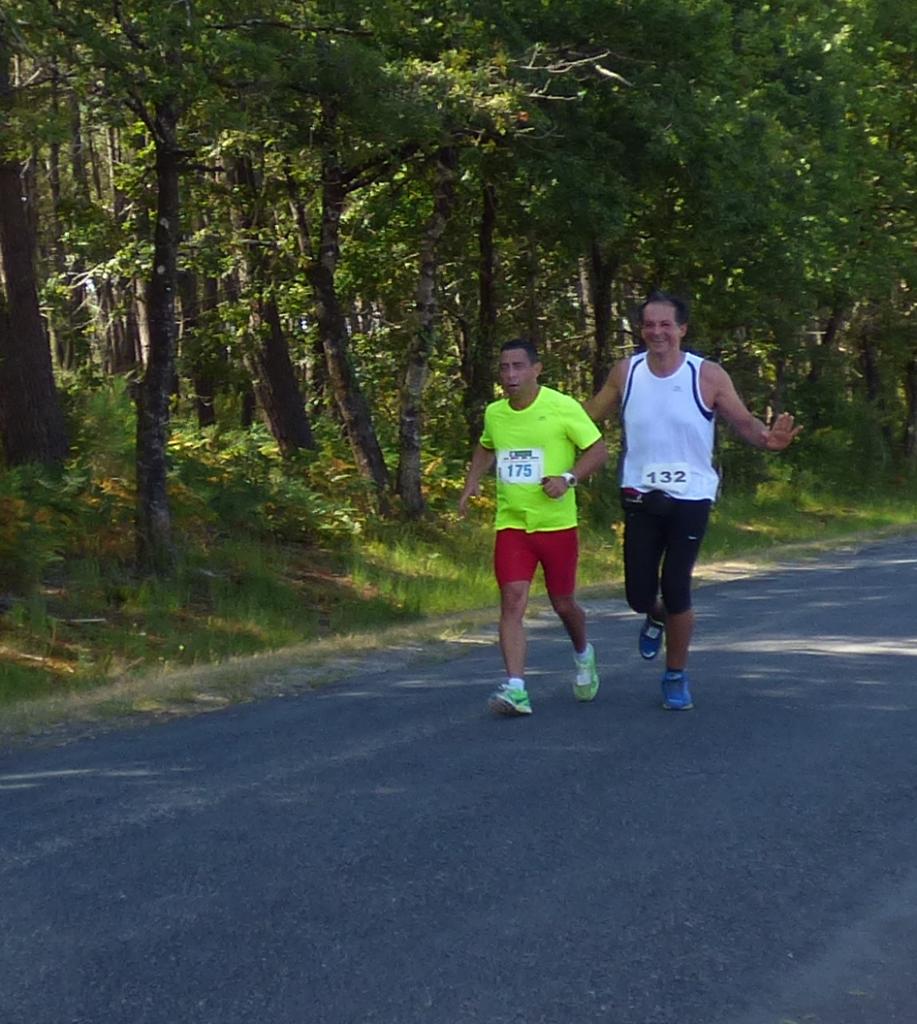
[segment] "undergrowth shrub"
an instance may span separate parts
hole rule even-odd
[[[169,450],[172,465],[173,509],[176,518],[186,521],[190,527],[211,527],[228,534],[242,531],[250,535],[303,543],[347,538],[360,531],[360,498],[365,498],[366,487],[362,481],[354,482],[352,467],[332,459],[320,461],[312,452],[283,459],[266,427],[258,423],[247,429],[223,430],[202,434],[195,424],[178,423],[173,432]]]
[[[20,593],[29,591],[61,561],[68,540],[74,533],[73,495],[74,477],[35,466],[26,466],[0,472],[0,589]]]

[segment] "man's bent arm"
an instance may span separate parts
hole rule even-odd
[[[604,465],[608,458],[608,452],[604,441],[600,438],[594,444],[583,450],[571,470],[577,482],[584,480],[594,473]],[[545,494],[552,498],[558,498],[563,496],[571,485],[563,474],[554,476],[545,477],[542,482]]]
[[[608,460],[608,451],[604,440],[600,439],[588,448],[582,451],[572,470],[578,482],[584,480],[602,468]]]
[[[606,419],[616,411],[619,405],[626,374],[628,360],[624,359],[614,365],[609,373],[605,383],[599,391],[589,399],[583,402],[583,406],[588,415],[597,423]]]

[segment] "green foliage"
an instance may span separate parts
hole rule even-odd
[[[27,191],[38,226],[42,305],[57,338],[81,338],[77,368],[60,373],[75,457],[60,475],[28,470],[0,473],[0,587],[19,601],[7,622],[26,655],[61,660],[57,681],[154,663],[223,656],[288,642],[297,613],[305,631],[336,628],[359,608],[380,619],[423,614],[451,603],[463,563],[474,578],[464,599],[479,602],[486,592],[486,501],[473,529],[455,519],[454,502],[470,455],[462,399],[470,361],[489,328],[480,319],[482,191],[496,194],[495,283],[501,337],[530,332],[543,345],[547,382],[584,398],[591,388],[595,312],[587,287],[593,246],[615,267],[612,316],[618,355],[628,347],[628,305],[653,284],[684,291],[695,299],[694,343],[727,367],[757,415],[788,407],[807,428],[792,449],[775,461],[722,434],[725,501],[753,501],[762,509],[821,493],[854,494],[910,477],[901,439],[914,421],[914,162],[913,17],[889,0],[748,5],[719,0],[484,4],[474,0],[302,3],[201,0],[194,5],[128,0],[118,5],[9,0],[0,12],[0,31],[16,48],[16,100],[2,110],[4,151],[32,159]],[[180,547],[176,580],[142,586],[132,578],[136,413],[124,383],[111,377],[113,329],[143,319],[142,287],[150,265],[156,155],[165,107],[178,117],[173,144],[183,161],[180,268],[192,277],[201,310],[184,309],[170,446],[170,501]],[[454,211],[437,253],[440,311],[423,408],[423,473],[429,516],[416,534],[373,520],[374,495],[345,443],[317,339],[323,313],[309,277],[319,259],[333,277],[349,353],[390,470],[398,463],[400,391],[414,317],[421,231],[430,213],[431,156],[446,143],[460,154]],[[277,299],[297,383],[304,388],[318,449],[283,460],[266,427],[240,428],[240,395],[250,386],[253,310],[263,294]],[[580,490],[583,522],[597,530],[620,520],[610,473]],[[348,195],[334,246],[320,237],[322,185],[333,168]],[[202,431],[189,418],[189,381],[205,373],[216,387],[217,426]],[[316,597],[304,565],[319,549],[334,552],[319,574],[332,598]],[[250,161],[256,183],[243,190],[226,170],[235,158]],[[100,611],[107,624],[60,625],[84,608]]]
[[[80,474],[58,473],[30,466],[0,471],[0,590],[27,593],[61,562],[67,539],[74,535],[74,523],[69,502],[81,485]]]
[[[215,431],[203,436],[193,426],[179,426],[174,432],[170,444],[176,515],[226,535],[240,529],[257,536],[304,542],[314,542],[347,536],[359,529],[356,500],[364,487],[340,466],[318,464],[312,456],[302,455],[297,459],[282,461],[266,428],[259,424],[247,430]],[[321,488],[310,482],[314,478],[321,479]]]

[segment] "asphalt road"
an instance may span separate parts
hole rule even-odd
[[[642,663],[636,651],[637,618],[619,601],[589,601],[603,687],[591,706],[572,701],[569,648],[553,618],[532,621],[529,684],[535,713],[527,719],[491,719],[484,699],[501,674],[493,641],[456,645],[449,660],[365,671],[326,689],[44,749],[19,749],[0,756],[0,1023],[5,1024],[780,1024],[915,1024],[917,1014],[917,540],[883,541],[697,590],[698,635],[692,660],[696,711],[676,714],[659,709],[657,666]]]

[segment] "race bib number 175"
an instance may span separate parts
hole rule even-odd
[[[497,452],[497,470],[501,481],[508,484],[540,484],[544,474],[544,453],[542,448],[525,449],[501,450]]]

